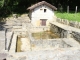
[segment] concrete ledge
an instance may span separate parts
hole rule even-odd
[[[14,33],[12,32],[7,32],[6,35],[7,42],[6,45],[7,50],[9,50],[12,40],[13,36]]]
[[[21,26],[13,26],[13,29],[21,29],[23,27]]]
[[[75,59],[79,60],[80,58],[80,53],[79,49],[75,48],[69,49],[63,49],[57,48],[53,50],[37,51],[29,51],[20,53],[16,53],[12,55],[11,53],[12,56],[10,58],[10,56],[6,59],[9,60],[77,60]]]
[[[11,53],[15,52],[16,48],[16,47],[17,35],[15,34],[14,33],[11,45],[9,52]]]
[[[78,28],[73,27],[66,25],[56,22],[51,22],[51,28],[50,26],[51,31],[57,33],[60,37],[61,38],[73,38],[73,39],[78,41],[79,43],[80,41],[80,29]]]
[[[43,40],[39,40],[31,41],[31,44],[35,46],[36,48],[36,46],[40,48],[41,47],[43,49],[47,48],[51,47],[52,48],[58,46],[56,47],[63,48],[68,48],[75,47],[79,47],[80,45],[77,41],[72,38],[61,38],[57,39],[53,39]],[[44,47],[45,47],[46,48],[44,48]]]
[[[67,38],[69,39],[66,38],[61,39],[64,41],[65,41],[65,42],[73,47],[80,47],[80,46],[79,42],[78,42],[72,38]]]
[[[65,30],[73,31],[78,32],[80,32],[80,29],[73,27],[66,25],[56,22],[49,22],[52,24]]]

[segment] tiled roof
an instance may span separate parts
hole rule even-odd
[[[37,7],[41,5],[46,5],[54,10],[56,10],[58,9],[54,6],[50,4],[45,1],[40,1],[42,2],[39,2],[27,8],[27,10],[32,10]]]

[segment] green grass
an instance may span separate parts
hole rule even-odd
[[[66,19],[70,21],[76,21],[80,22],[80,13],[75,13],[77,14],[73,13],[63,13],[57,12],[55,13],[58,18]]]

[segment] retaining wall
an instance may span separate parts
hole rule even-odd
[[[80,29],[78,28],[73,27],[66,25],[56,22],[54,22],[49,25],[51,25],[50,30],[56,34],[60,36],[60,38],[73,38],[79,42],[80,42]]]
[[[80,32],[77,32],[73,31],[72,33],[72,37],[80,43]]]
[[[55,25],[51,24],[50,29],[50,31],[54,33],[60,37],[61,38],[67,38],[67,35],[68,31],[59,27]]]
[[[80,22],[76,21],[70,21],[66,19],[56,18],[56,22],[58,22],[62,24],[68,25],[73,27],[80,28]]]

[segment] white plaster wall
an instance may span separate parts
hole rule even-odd
[[[38,20],[43,19],[47,19],[47,23],[50,21],[52,21],[54,16],[54,11],[52,9],[45,5],[42,5],[38,7],[33,10],[32,12],[31,21],[32,19],[31,23],[34,25],[36,25],[35,21],[36,22]],[[44,12],[44,8],[45,10],[46,8],[46,12]],[[43,9],[43,10],[39,10],[42,9]]]

